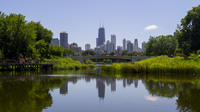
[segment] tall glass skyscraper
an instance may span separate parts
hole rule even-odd
[[[68,48],[68,33],[64,32],[61,32],[60,35],[60,46],[62,46],[64,48]]]
[[[96,46],[99,46],[104,45],[105,41],[105,31],[104,27],[100,27],[98,31],[98,38],[96,38]]]

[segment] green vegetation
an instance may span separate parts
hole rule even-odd
[[[184,54],[196,53],[200,48],[200,29],[199,31],[200,27],[200,6],[196,7],[195,6],[192,10],[188,11],[187,15],[181,20],[181,25],[179,26],[178,27],[177,31],[176,31],[178,39],[179,44],[179,48],[181,49]]]
[[[195,74],[200,73],[200,60],[197,55],[192,55],[187,59],[185,59],[182,57],[169,58],[168,56],[160,56],[151,58],[137,62],[133,64],[129,63],[120,63],[112,64],[111,66],[107,66],[105,65],[102,67],[103,71],[108,72],[113,72],[130,73],[146,73],[144,74],[151,73],[161,73],[159,74],[170,73],[186,74],[190,73],[191,74]]]
[[[92,62],[88,60],[86,64],[84,64],[78,61],[76,61],[68,57],[67,58],[55,57],[50,59],[45,59],[40,63],[46,64],[50,64],[48,63],[54,64],[54,70],[77,70],[82,69],[93,68],[95,67],[93,63],[92,65]]]
[[[86,51],[82,52],[82,56],[92,56],[96,55],[96,52],[92,50],[84,50]]]
[[[178,44],[177,41],[177,39],[171,35],[167,35],[169,36],[160,36],[151,38],[146,45],[146,55],[152,56],[167,55],[169,56],[174,55]]]
[[[20,14],[13,14],[7,15],[1,12],[0,13],[0,51],[2,51],[3,58],[9,58],[7,59],[22,57],[20,56],[26,57],[35,58],[33,59],[45,58],[49,56],[48,53],[49,43],[51,42],[53,33],[49,30],[45,28],[38,22],[28,22],[25,20],[25,16],[24,16]]]

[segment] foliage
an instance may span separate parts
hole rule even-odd
[[[127,50],[123,50],[122,53],[123,56],[128,55],[128,51]]]
[[[91,60],[87,59],[86,61],[85,59],[85,64],[96,64]]]
[[[102,67],[104,71],[112,71],[126,73],[179,73],[183,74],[192,73],[200,73],[200,59],[193,56],[187,59],[185,59],[182,57],[169,58],[168,56],[157,56],[159,57],[155,57],[140,61],[133,64],[129,63],[118,63],[113,64],[110,66],[104,66]]]
[[[132,56],[143,55],[143,53],[141,52],[132,51],[134,52],[130,52],[129,51],[128,56]]]
[[[62,57],[64,54],[64,48],[60,47],[56,45],[50,45],[49,50],[49,54],[52,56],[57,56]]]
[[[33,22],[29,22],[29,23],[25,20],[25,16],[24,16],[20,14],[13,14],[7,15],[1,12],[0,13],[0,50],[2,51],[4,58],[17,58],[21,56],[35,58],[44,58],[48,57],[48,52],[49,44],[51,41],[52,37],[52,33],[51,31],[46,29],[38,22],[37,23]]]
[[[109,64],[112,63],[112,60],[110,59],[105,59],[104,58],[103,63]]]
[[[169,36],[162,36],[154,37],[149,40],[146,45],[146,49],[145,51],[146,55],[152,56],[165,55],[169,55],[167,56],[174,55],[175,52],[178,44],[177,45],[177,41],[176,38],[171,35],[167,35]]]
[[[50,59],[44,59],[42,63],[44,64],[48,63],[48,64],[52,63],[50,64],[54,64],[54,70],[73,70],[84,69],[94,67],[94,65],[90,63],[86,64],[81,63],[80,61],[76,61],[68,57],[66,58],[54,57]]]
[[[96,52],[92,50],[86,50],[82,52],[82,56],[92,56],[96,55]]]
[[[26,55],[29,46],[34,44],[34,39],[35,41],[36,35],[34,29],[28,24],[27,23],[24,16],[20,14],[14,14],[6,15],[2,13],[0,13],[0,49],[2,50],[4,57],[9,58],[15,58],[20,56],[21,55]]]
[[[179,43],[179,47],[183,52],[184,53],[188,55],[193,52],[195,52],[200,49],[200,29],[199,31],[200,27],[200,6],[196,7],[195,6],[192,10],[188,11],[187,15],[181,20],[181,24],[178,28],[176,32],[177,32],[178,41]]]

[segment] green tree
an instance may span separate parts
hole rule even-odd
[[[86,50],[82,52],[83,57],[84,56],[86,56],[90,55],[91,56],[96,55],[95,51],[91,50]]]
[[[145,51],[146,55],[154,56],[155,55],[166,55],[171,56],[169,55],[174,55],[175,52],[178,44],[176,38],[171,35],[167,35],[169,36],[162,36],[154,37],[149,40],[146,45],[146,49]]]
[[[128,55],[128,51],[126,50],[125,49],[122,53],[123,57],[124,56]]]
[[[32,22],[28,23],[29,24],[35,29],[36,33],[36,41],[43,40],[47,43],[50,44],[52,39],[53,34],[52,31],[49,30],[43,27],[40,23],[41,22],[36,22],[30,21]]]
[[[188,55],[193,52],[195,52],[200,49],[200,29],[199,31],[200,27],[200,6],[196,7],[195,6],[192,10],[188,11],[187,15],[181,20],[181,24],[179,28],[177,30],[177,36],[179,44],[179,48],[181,48],[182,52]]]
[[[58,56],[62,57],[64,53],[64,48],[60,47],[56,45],[50,45],[49,52],[51,57],[52,56]]]
[[[40,55],[40,58],[45,58],[49,56],[49,52],[48,45],[44,40],[40,40],[36,42],[35,46],[37,53],[41,54]]]
[[[27,23],[24,16],[20,14],[14,14],[6,15],[2,13],[0,13],[0,48],[2,51],[5,58],[16,58],[22,55],[26,56],[28,49],[29,45],[33,45],[36,37],[34,29],[29,25]]]

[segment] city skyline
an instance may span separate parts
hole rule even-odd
[[[70,0],[64,1],[65,0],[57,1],[41,1],[37,0],[31,1],[22,0],[22,2],[14,1],[11,0],[1,1],[0,10],[6,14],[15,13],[20,13],[26,16],[27,21],[40,21],[42,25],[49,29],[53,31],[54,35],[53,38],[58,38],[60,32],[65,31],[69,34],[69,43],[77,42],[83,49],[86,43],[91,43],[91,48],[96,47],[97,29],[101,23],[106,29],[105,33],[107,41],[109,39],[111,34],[115,34],[117,37],[117,45],[122,46],[122,41],[124,37],[128,40],[135,41],[133,40],[138,37],[140,48],[143,41],[147,41],[150,35],[155,36],[162,35],[173,34],[176,28],[177,24],[180,24],[180,20],[187,14],[187,11],[200,4],[200,1],[189,1],[175,0],[162,1],[158,0],[144,1],[145,0],[137,1],[128,0],[126,1],[116,1],[112,0],[108,1],[104,0],[91,0],[81,1],[79,0],[75,1]],[[179,7],[176,6],[179,5]]]

